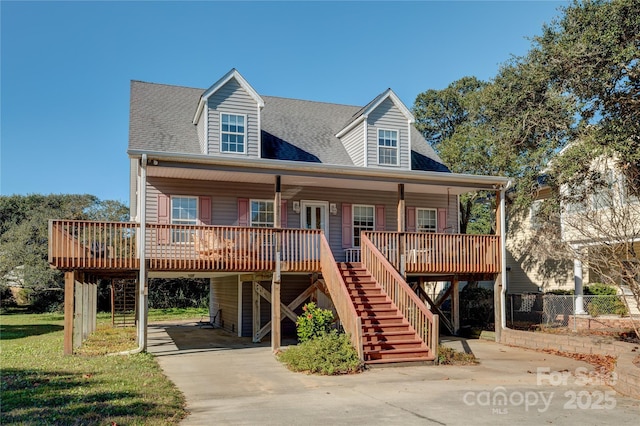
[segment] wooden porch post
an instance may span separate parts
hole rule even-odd
[[[253,313],[252,334],[254,343],[258,343],[259,339],[256,337],[261,328],[261,301],[261,297],[256,288],[261,284],[257,281],[252,281],[252,307]]]
[[[272,313],[271,324],[272,349],[275,353],[280,347],[281,343],[281,315],[280,298],[281,268],[280,261],[281,257],[282,233],[275,231],[275,269],[272,280],[272,286],[271,293],[272,297],[271,304]],[[277,175],[275,185],[274,208],[274,228],[281,229],[281,176]]]
[[[85,275],[82,284],[81,282],[82,304],[82,324],[81,343],[88,337],[90,324],[90,307],[91,301],[89,296],[90,290],[90,285],[88,282],[88,276]]]
[[[79,273],[75,275],[73,288],[74,298],[73,327],[72,340],[73,348],[77,348],[81,346],[83,335],[83,327],[84,323],[83,318],[84,308],[83,299],[83,289],[84,273]]]
[[[402,233],[406,231],[405,214],[405,199],[404,184],[398,184],[398,196],[397,219],[397,232]]]
[[[77,275],[77,271],[65,271],[64,314],[64,338],[63,351],[64,355],[73,355],[73,336],[74,314],[74,305],[75,293],[74,295],[75,282]]]

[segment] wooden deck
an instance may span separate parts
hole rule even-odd
[[[157,224],[146,224],[145,258],[149,271],[204,272],[252,272],[273,271],[276,263],[276,253],[280,253],[281,272],[321,272],[321,231],[315,230]],[[500,273],[500,236],[479,235],[376,232],[366,232],[367,237],[398,271],[417,274],[481,273],[491,274]],[[49,263],[56,269],[95,272],[135,271],[139,269],[140,225],[136,223],[51,220],[49,224]]]

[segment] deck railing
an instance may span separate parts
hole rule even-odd
[[[146,224],[146,257],[152,270],[171,270],[272,271],[275,265],[276,235],[280,235],[281,247],[281,270],[293,272],[320,271],[321,230],[259,228],[163,224]],[[500,269],[499,237],[487,235],[433,234],[421,233],[366,232],[365,234],[397,270],[409,273],[498,273]],[[138,223],[80,221],[74,220],[51,220],[49,228],[49,262],[58,269],[137,269],[139,265],[138,247],[139,227]]]
[[[139,267],[137,252],[137,235],[140,225],[136,223],[114,222],[101,222],[70,220],[49,220],[49,263],[60,269],[135,269]]]
[[[366,233],[361,236],[361,260],[363,265],[382,287],[388,296],[395,304],[437,359],[438,341],[438,316],[433,314],[418,297],[387,259],[383,253],[375,246]]]
[[[363,354],[362,324],[354,306],[332,252],[324,234],[320,234],[320,250],[321,272],[341,322],[343,329],[350,337],[353,346],[357,349],[360,360],[364,359]]]
[[[500,237],[495,235],[445,234],[422,233],[364,232],[373,244],[389,261],[397,270],[409,273],[500,273]],[[404,257],[404,265],[401,263]]]
[[[145,257],[151,270],[201,271],[271,271],[275,268],[276,236],[280,234],[281,270],[291,272],[320,271],[320,230],[314,230],[234,227],[230,226],[207,226],[164,224],[147,224]],[[139,265],[138,241],[139,223],[77,221],[73,220],[51,220],[49,226],[49,262],[58,269],[137,269]]]

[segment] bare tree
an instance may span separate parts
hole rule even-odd
[[[560,189],[561,232],[562,236],[561,246],[575,259],[579,260],[589,271],[590,281],[598,280],[603,283],[620,288],[625,303],[630,311],[626,295],[630,290],[636,305],[640,310],[640,200],[638,196],[637,176],[631,175],[626,171],[620,170],[619,164],[615,159],[605,156],[592,160],[588,172],[582,176],[582,180],[563,185]]]

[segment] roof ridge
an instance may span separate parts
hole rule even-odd
[[[304,99],[296,98],[292,98],[280,96],[276,96],[264,95],[260,95],[267,98],[272,98],[289,100],[305,102],[309,102],[328,105],[344,106],[356,108],[360,108],[362,107],[358,105],[346,104],[342,104],[334,102],[329,102],[313,100]]]
[[[130,80],[131,83],[140,83],[152,85],[169,87],[180,88],[197,90],[201,90],[204,92],[206,89],[190,86],[171,84],[153,82],[141,80],[133,79]]]

